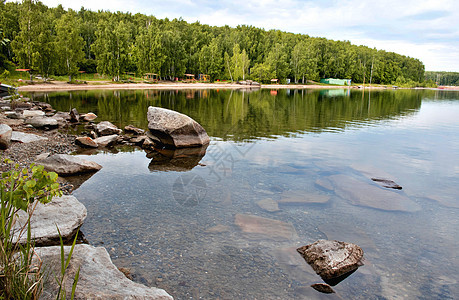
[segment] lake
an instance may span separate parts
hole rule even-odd
[[[32,93],[33,99],[51,103],[56,110],[67,111],[74,106],[80,113],[93,112],[98,115],[97,121],[109,120],[121,128],[128,124],[147,129],[147,106],[157,106],[172,109],[188,115],[203,125],[211,139],[210,145],[190,156],[173,153],[168,156],[149,156],[140,148],[123,146],[98,152],[85,152],[79,155],[102,165],[103,169],[86,180],[73,194],[88,208],[88,216],[82,229],[90,245],[106,247],[117,267],[129,268],[135,281],[164,289],[177,299],[453,299],[459,295],[458,273],[459,143],[459,92],[434,90],[399,90],[393,91],[264,89],[256,91],[206,90],[133,90]],[[357,244],[364,250],[365,265],[334,287],[336,294],[324,295],[309,286],[322,281],[294,249],[319,239],[334,239]],[[404,188],[399,190],[381,187],[370,178],[391,179]],[[68,133],[79,133],[83,128],[68,128]]]

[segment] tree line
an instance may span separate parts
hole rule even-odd
[[[444,72],[426,71],[425,74],[425,79],[428,80],[436,82],[436,84],[440,85],[449,86],[459,86],[459,72]]]
[[[53,75],[76,75],[79,70],[91,73],[98,72],[119,80],[125,72],[133,72],[137,74],[154,73],[166,80],[181,78],[186,74],[208,74],[211,80],[240,80],[251,79],[263,82],[276,78],[282,81],[288,78],[296,83],[330,77],[351,79],[357,83],[399,84],[424,81],[424,65],[420,60],[390,52],[352,44],[348,41],[336,41],[323,38],[274,30],[267,30],[243,24],[234,28],[227,26],[209,26],[198,22],[189,23],[181,19],[160,19],[142,14],[102,11],[93,12],[82,7],[79,11],[65,10],[62,6],[48,7],[37,0],[24,0],[20,3],[0,1],[0,54],[0,71],[18,67],[32,69],[47,77]]]

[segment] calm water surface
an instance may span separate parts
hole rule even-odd
[[[88,91],[64,93],[32,94],[35,99],[50,102],[56,109],[66,111],[75,106],[79,112],[94,112],[99,116],[98,121],[109,120],[120,126],[131,124],[147,129],[146,111],[149,105],[173,109],[191,116],[205,127],[212,139],[204,157],[149,159],[141,149],[125,147],[83,156],[102,165],[103,169],[91,177],[73,193],[87,206],[88,216],[82,229],[91,245],[107,247],[115,265],[131,269],[135,281],[163,288],[177,299],[452,299],[459,295],[457,251],[458,247],[459,169],[459,93],[446,91],[375,91],[369,92],[338,90],[280,90],[276,95],[268,90],[249,92],[208,90],[198,91],[149,91]],[[336,239],[361,245],[365,253],[365,265],[333,288],[337,293],[330,296],[314,291],[309,285],[322,281],[294,250],[319,239]],[[264,217],[263,233],[246,233],[239,221],[252,216]],[[371,181],[371,177],[389,178],[404,187],[401,191],[381,188]],[[278,212],[259,206],[262,201],[278,205]],[[312,201],[300,203],[304,198]]]

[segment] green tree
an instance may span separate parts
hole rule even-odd
[[[69,10],[69,12],[64,15],[57,21],[56,26],[57,37],[56,38],[56,50],[59,57],[59,65],[69,77],[69,81],[72,81],[72,76],[78,74],[78,64],[82,62],[84,58],[84,54],[83,50],[84,42],[83,38],[79,35],[80,29],[80,24],[76,14],[74,11]]]
[[[284,79],[287,77],[289,69],[287,59],[287,54],[284,45],[276,43],[269,53],[266,59],[266,62],[270,68],[273,72],[273,76],[279,79]]]

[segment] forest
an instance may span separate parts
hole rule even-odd
[[[428,80],[436,82],[436,84],[444,86],[459,86],[459,72],[441,72],[427,71],[426,70],[425,75],[426,80]]]
[[[317,81],[321,78],[341,78],[350,79],[355,83],[395,84],[400,86],[405,84],[418,85],[425,81],[424,65],[420,60],[390,52],[354,45],[347,41],[335,41],[324,38],[273,30],[266,30],[247,25],[241,25],[234,28],[227,26],[220,27],[188,22],[181,19],[160,19],[142,14],[102,11],[96,12],[82,8],[78,11],[66,10],[60,5],[56,7],[48,7],[39,1],[25,0],[20,3],[0,1],[0,74],[19,68],[30,69],[43,76],[66,75],[70,79],[80,71],[104,74],[118,81],[127,72],[135,73],[139,76],[146,73],[154,73],[164,80],[173,80],[189,75],[209,74],[210,81],[223,80],[242,80],[251,79],[266,83],[275,77],[284,83],[287,78],[296,83],[311,80]]]

